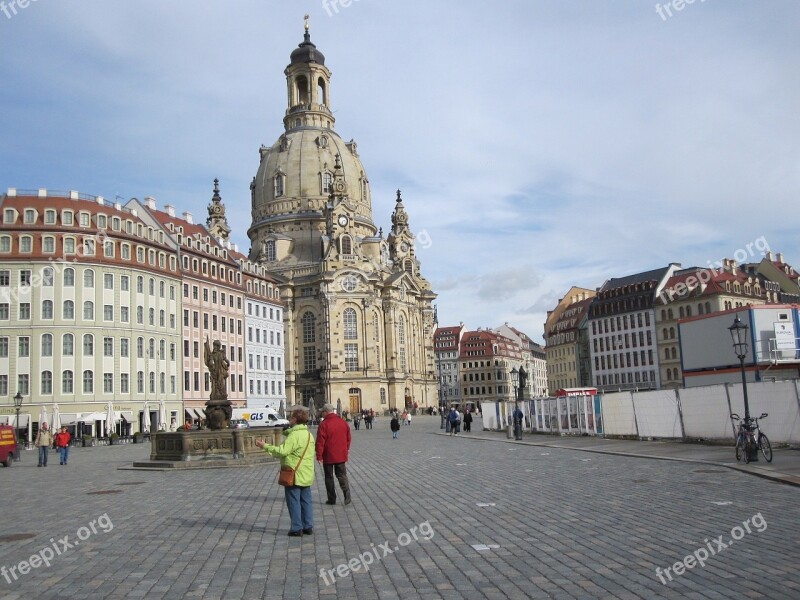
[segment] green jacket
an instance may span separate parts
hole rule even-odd
[[[286,439],[280,446],[266,444],[263,449],[270,454],[281,459],[281,465],[296,468],[295,479],[295,485],[303,487],[311,486],[314,481],[315,442],[306,424],[298,424],[285,431]],[[301,456],[303,456],[302,464],[298,465]]]

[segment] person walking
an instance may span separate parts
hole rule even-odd
[[[340,485],[344,498],[344,505],[351,504],[351,497],[348,477],[346,467],[351,440],[351,432],[348,423],[336,414],[334,406],[330,404],[325,404],[320,412],[323,419],[319,426],[316,443],[316,455],[317,461],[322,463],[323,467],[327,498],[326,504],[331,505],[336,504],[336,491],[334,479],[334,473]]]
[[[402,414],[402,420],[404,425],[410,425],[409,414],[407,410],[404,410]]]
[[[286,502],[292,525],[287,535],[294,537],[313,534],[313,510],[312,497],[310,488],[314,481],[314,462],[313,449],[314,439],[308,428],[308,411],[303,407],[294,407],[290,415],[290,427],[283,432],[286,438],[281,446],[268,445],[262,440],[256,440],[255,445],[281,460],[281,466],[286,466],[295,470],[294,485],[284,487]]]
[[[393,439],[397,439],[399,430],[400,430],[400,426],[398,418],[395,413],[392,417],[390,423],[390,427],[392,434]]]
[[[473,418],[471,412],[472,411],[467,410],[464,415],[463,419],[464,427],[464,432],[471,432],[471,425]]]
[[[520,408],[517,406],[513,412],[513,419],[515,440],[522,440],[522,424],[524,416]]]
[[[53,445],[53,437],[46,422],[43,422],[36,436],[35,445],[39,448],[38,467],[47,467],[48,451],[49,447]]]
[[[448,415],[448,421],[450,425],[450,435],[453,436],[458,433],[458,427],[460,424],[460,414],[454,406],[452,406],[450,412]]]
[[[71,439],[71,435],[68,431],[66,426],[62,426],[60,432],[54,436],[55,445],[59,452],[60,456],[60,465],[66,465],[68,459],[69,447]]]
[[[359,430],[362,417],[361,413],[360,412],[356,412],[353,417],[354,426],[355,430]]]

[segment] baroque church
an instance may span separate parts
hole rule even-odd
[[[391,220],[391,231],[386,235],[374,224],[369,181],[354,141],[345,142],[334,129],[335,120],[330,104],[330,73],[323,55],[311,41],[307,18],[303,42],[292,52],[286,71],[288,105],[283,119],[284,131],[271,147],[261,146],[259,169],[251,184],[252,224],[247,233],[251,242],[250,260],[258,261],[278,280],[286,307],[284,312],[286,391],[287,402],[319,407],[328,401],[345,411],[423,408],[438,405],[433,346],[434,319],[433,290],[422,274],[409,219],[399,190]]]

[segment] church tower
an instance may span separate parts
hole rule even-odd
[[[288,105],[283,118],[283,133],[271,147],[261,146],[259,168],[251,184],[252,225],[247,233],[251,241],[250,259],[260,261],[281,283],[281,293],[287,307],[284,312],[286,391],[288,404],[320,405],[329,402],[351,412],[370,408],[378,412],[392,408],[437,406],[433,345],[433,301],[436,296],[422,273],[414,249],[414,239],[399,191],[388,238],[374,223],[369,182],[354,141],[345,142],[335,130],[330,101],[331,73],[325,65],[325,57],[311,40],[307,19],[303,41],[291,54],[290,63],[285,70]]]
[[[216,239],[228,240],[231,229],[228,224],[225,213],[225,207],[222,201],[219,189],[219,179],[214,179],[214,190],[211,203],[207,206],[208,216],[206,223],[209,231]]]

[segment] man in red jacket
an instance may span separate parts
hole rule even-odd
[[[325,483],[328,498],[325,504],[332,505],[336,504],[336,494],[334,478],[334,472],[344,495],[344,504],[351,504],[351,498],[346,466],[351,439],[351,432],[348,423],[342,419],[337,414],[333,405],[325,404],[320,411],[320,415],[323,419],[318,428],[316,443],[316,450],[317,460],[323,464]]]

